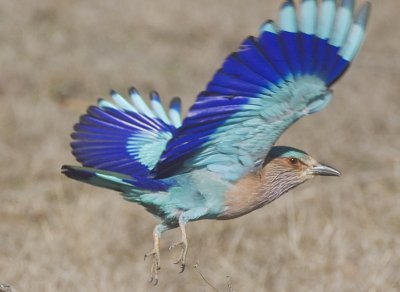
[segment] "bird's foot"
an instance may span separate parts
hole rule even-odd
[[[158,270],[160,270],[160,254],[159,249],[155,248],[150,252],[145,254],[144,259],[145,261],[148,257],[152,257],[152,263],[151,267],[150,276],[149,282],[153,284],[154,286],[157,285],[158,281]]]
[[[185,263],[188,246],[188,244],[186,238],[181,241],[176,243],[175,243],[169,247],[169,251],[170,251],[178,246],[180,246],[182,250],[181,249],[181,254],[179,258],[174,264],[180,264],[180,273],[182,273],[185,269]]]

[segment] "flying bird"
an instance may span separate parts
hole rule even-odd
[[[282,4],[279,14],[279,25],[269,20],[262,24],[257,37],[249,36],[242,42],[238,51],[230,54],[189,110],[186,119],[181,119],[181,101],[175,97],[166,111],[157,92],[151,92],[149,104],[145,102],[135,88],[129,88],[129,99],[125,99],[117,92],[111,91],[112,102],[100,98],[96,106],[91,106],[74,127],[71,146],[73,154],[83,167],[63,165],[62,172],[70,178],[97,186],[121,192],[125,199],[143,206],[162,221],[153,229],[154,249],[145,255],[152,259],[150,282],[157,284],[160,265],[160,239],[163,232],[179,227],[181,231],[181,240],[171,247],[181,247],[181,253],[177,264],[184,270],[188,244],[185,228],[188,222],[205,219],[225,220],[241,216],[260,208],[276,199],[293,188],[316,176],[340,176],[339,171],[317,161],[304,151],[289,146],[275,146],[276,141],[286,129],[302,117],[320,111],[328,105],[332,97],[331,87],[346,70],[358,52],[363,41],[371,3],[364,3],[354,17],[354,0],[343,0],[337,5],[336,0],[321,0],[319,6],[316,0],[302,0],[297,13],[294,2],[287,0]]]

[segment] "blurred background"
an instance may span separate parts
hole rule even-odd
[[[126,202],[116,193],[69,180],[60,174],[61,164],[76,164],[69,147],[69,135],[80,114],[100,97],[106,97],[111,87],[125,95],[129,86],[135,85],[145,97],[152,88],[158,90],[166,103],[174,96],[181,96],[186,110],[228,54],[249,34],[256,34],[260,23],[269,18],[276,19],[280,1],[264,0],[210,0],[130,1],[25,0],[23,1],[0,1],[0,283],[7,283],[18,291],[398,291],[400,287],[400,76],[399,0],[374,1],[365,45],[349,71],[333,88],[335,96],[331,105],[321,113],[303,119],[285,133],[278,143],[303,149],[316,158],[341,170],[341,178],[318,178],[296,189],[269,205],[244,217],[225,222],[207,221],[192,223],[188,225],[189,249],[187,270],[181,275],[173,263],[179,252],[168,252],[168,246],[180,236],[178,230],[167,233],[161,243],[162,268],[159,285],[154,288],[148,284],[150,262],[143,262],[143,255],[152,249],[152,229],[158,221],[140,207]]]

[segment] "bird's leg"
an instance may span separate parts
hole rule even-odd
[[[185,267],[185,263],[187,251],[188,249],[188,245],[185,227],[188,222],[191,221],[196,220],[207,214],[208,210],[207,208],[195,208],[197,209],[192,209],[182,213],[179,217],[179,221],[178,221],[180,229],[181,229],[182,237],[181,241],[174,244],[168,249],[171,250],[179,245],[182,249],[181,254],[178,260],[175,264],[180,264],[181,268],[180,273],[184,272]]]
[[[180,264],[181,268],[180,273],[184,272],[185,266],[185,262],[188,246],[188,245],[185,227],[187,222],[184,219],[183,213],[179,218],[179,225],[182,235],[181,241],[175,243],[169,247],[170,251],[176,247],[179,246],[182,248],[180,257],[179,258],[175,263],[176,264]]]
[[[164,231],[168,230],[168,228],[165,224],[161,223],[156,226],[153,231],[154,249],[150,252],[145,254],[144,258],[146,261],[146,258],[151,256],[152,258],[152,263],[149,282],[154,283],[152,284],[157,285],[158,281],[158,270],[160,270],[160,256],[159,243],[161,236]]]

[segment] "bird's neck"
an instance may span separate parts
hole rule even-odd
[[[292,179],[291,172],[283,170],[275,164],[270,164],[265,167],[261,172],[261,182],[259,188],[259,195],[262,199],[263,204],[259,207],[261,207],[273,201],[281,196],[297,185],[298,185],[298,181]]]
[[[287,183],[286,178],[276,171],[276,169],[267,165],[261,171],[248,174],[247,176],[241,179],[226,192],[225,197],[225,206],[224,210],[218,219],[232,219],[244,215],[265,205],[273,201],[294,187]]]

